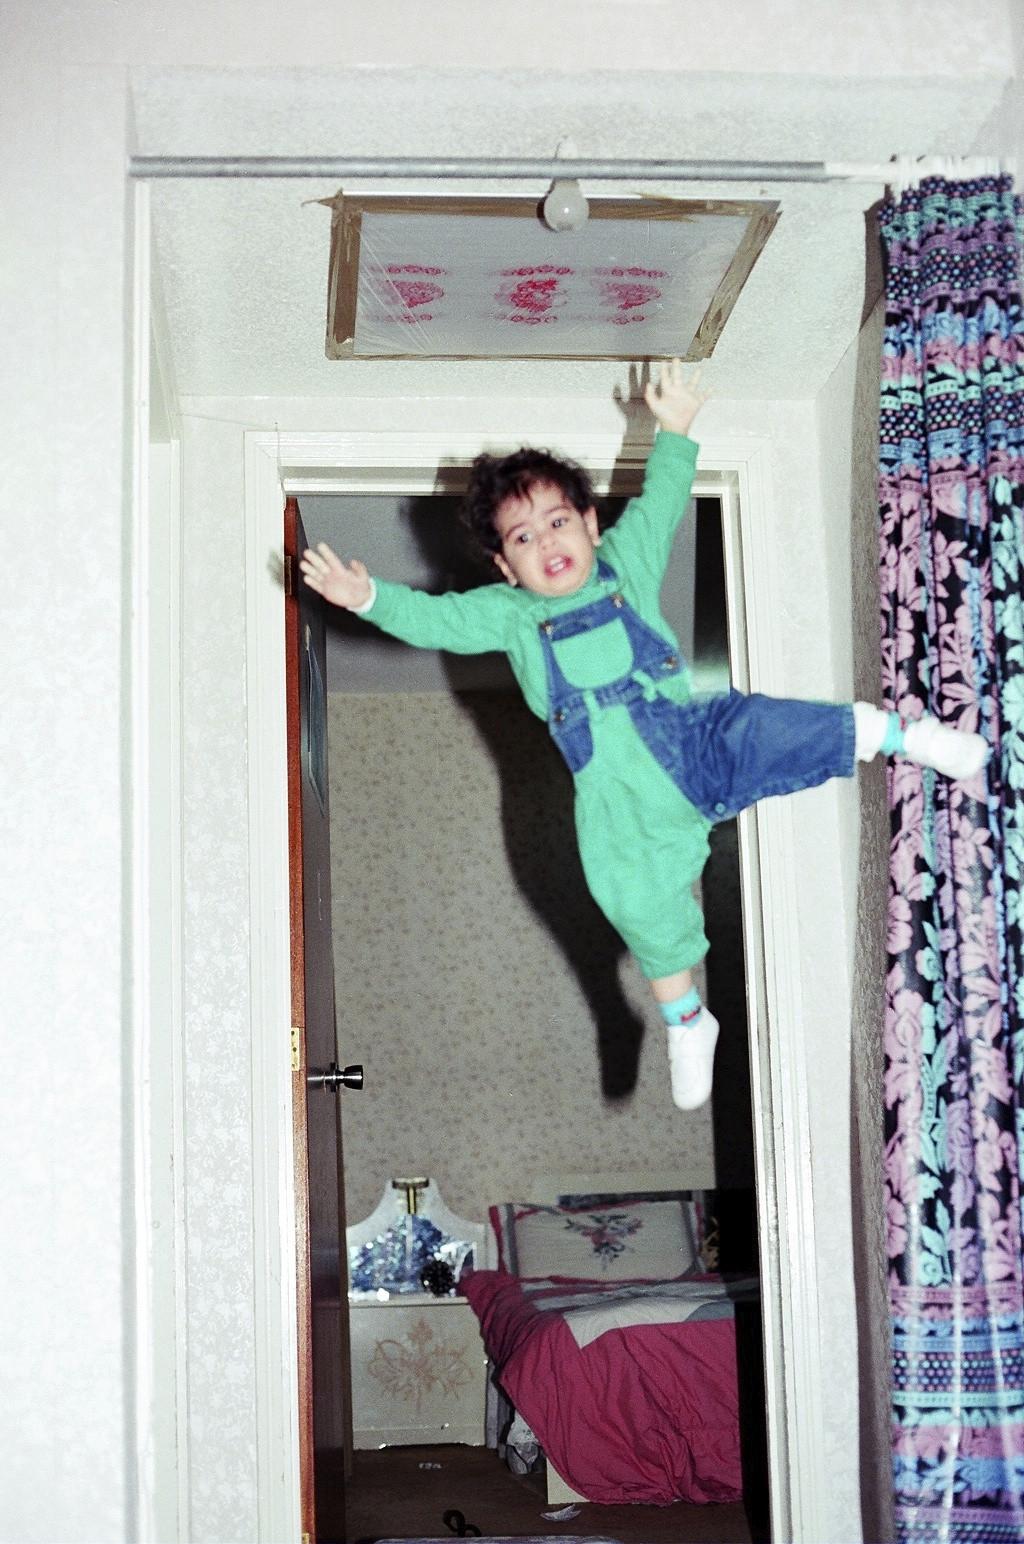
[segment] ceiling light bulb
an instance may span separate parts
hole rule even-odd
[[[586,222],[589,211],[588,204],[576,179],[555,179],[542,205],[542,216],[545,224],[553,231],[577,230]]]

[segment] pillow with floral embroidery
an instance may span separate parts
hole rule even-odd
[[[558,1206],[574,1209],[634,1206],[640,1203],[671,1200],[682,1203],[694,1245],[697,1267],[705,1271],[713,1271],[717,1265],[717,1221],[715,1215],[715,1192],[706,1190],[674,1190],[612,1192],[562,1193],[556,1197]]]
[[[523,1280],[634,1282],[674,1280],[689,1274],[699,1262],[687,1209],[678,1199],[654,1202],[629,1202],[585,1208],[509,1203],[489,1209],[498,1244],[500,1264]]]

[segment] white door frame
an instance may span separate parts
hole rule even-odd
[[[135,1247],[132,1316],[134,1366],[131,1464],[134,1529],[140,1544],[191,1539],[187,1402],[187,1322],[184,1143],[182,748],[182,492],[180,423],[163,308],[154,290],[149,185],[141,182],[134,187],[130,444],[132,488],[127,560],[130,571],[128,648],[131,731],[126,762],[131,860],[128,883],[131,896],[130,958],[131,1198]]]
[[[246,668],[248,726],[254,1232],[256,1270],[257,1456],[261,1542],[300,1537],[291,1076],[285,668],[282,580],[283,499],[290,494],[355,492],[432,493],[439,465],[468,463],[488,440],[483,420],[479,432],[248,432],[244,435],[247,628]],[[765,1373],[773,1537],[796,1544],[819,1544],[824,1536],[828,1480],[822,1436],[825,1401],[821,1383],[806,1040],[802,1013],[794,826],[790,800],[772,800],[741,817],[741,860],[745,938],[751,981],[749,1006],[759,1241],[765,1297]],[[704,441],[694,493],[722,498],[730,636],[737,684],[768,691],[783,689],[774,619],[784,610],[785,576],[771,542],[771,488],[766,440],[711,438]],[[600,486],[602,469],[645,460],[649,446],[604,434],[569,434],[555,448],[593,467]],[[550,423],[532,422],[531,404],[524,402],[502,431],[515,440],[551,443]]]

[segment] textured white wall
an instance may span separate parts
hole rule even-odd
[[[4,595],[7,655],[1,718],[5,732],[4,854],[12,893],[2,940],[6,1020],[18,1030],[0,1096],[11,1174],[2,1199],[7,1295],[0,1330],[5,1389],[0,1428],[5,1474],[2,1532],[13,1539],[134,1539],[130,1282],[132,1263],[124,1083],[133,1048],[124,1015],[126,905],[122,866],[123,768],[124,450],[126,221],[124,63],[141,94],[153,72],[197,66],[218,70],[229,101],[234,68],[266,69],[268,90],[288,91],[287,67],[354,66],[717,70],[893,76],[1002,74],[1014,43],[1010,0],[803,5],[744,0],[707,23],[706,5],[566,2],[553,31],[548,0],[492,7],[483,29],[475,0],[340,7],[321,0],[284,9],[269,0],[166,5],[155,0],[39,6],[20,0],[5,7],[2,150],[6,258],[3,485],[23,535]],[[243,1044],[245,917],[237,812],[227,805],[240,776],[241,616],[223,570],[240,575],[238,432],[201,446],[194,430],[191,563],[221,570],[188,573],[188,649],[194,660],[206,642],[220,652],[220,676],[211,686],[221,719],[194,698],[189,747],[191,861],[190,1104],[190,1330],[196,1349],[191,1401],[198,1461],[194,1540],[253,1537],[251,1390],[254,1345],[247,1309],[248,1111],[232,1055]],[[814,501],[803,498],[811,424],[798,406],[745,404],[736,426],[774,434],[779,541],[796,542]],[[799,606],[780,622],[793,689],[829,690],[833,681],[815,649],[821,622]],[[829,871],[839,847],[837,816],[825,798],[801,827],[808,857]],[[793,567],[796,584],[819,583],[823,554],[812,545]],[[205,512],[222,539],[215,552],[194,521]],[[821,1173],[839,1168],[834,1142]],[[202,786],[214,803],[209,814],[198,806]]]
[[[130,1052],[123,1030],[122,814],[124,481],[125,192],[122,172],[127,104],[122,74],[94,69],[63,71],[26,59],[16,38],[6,57],[0,173],[5,228],[2,397],[5,429],[0,469],[10,562],[4,590],[0,716],[4,796],[0,824],[6,897],[0,951],[6,1053],[0,1109],[7,1179],[0,1194],[3,1258],[0,1536],[27,1544],[34,1540],[124,1538],[132,1531],[125,1405],[130,1398],[131,1204],[123,1096]]]

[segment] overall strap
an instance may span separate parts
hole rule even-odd
[[[657,694],[657,682],[668,674],[677,675],[682,667],[679,655],[670,642],[646,622],[617,590],[539,623],[539,629],[547,675],[549,712],[556,712],[580,701],[599,707],[620,699],[625,688],[640,686],[647,698]],[[585,691],[569,682],[560,668],[553,645],[558,641],[575,637],[613,621],[620,621],[630,643],[631,657],[630,668],[615,680]],[[617,584],[617,575],[607,562],[598,560],[598,578]]]
[[[613,594],[599,596],[576,607],[539,622],[538,630],[546,667],[549,714],[582,697],[580,689],[568,681],[560,667],[553,646],[554,642],[580,635],[617,618],[626,602],[618,591]],[[600,581],[616,583],[618,577],[608,563],[599,557],[597,567]]]

